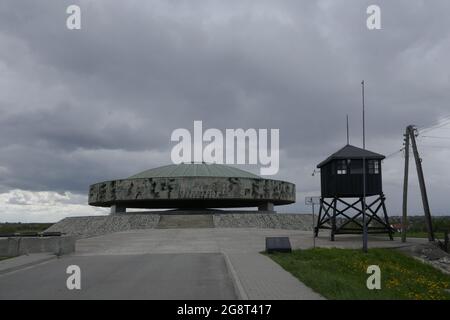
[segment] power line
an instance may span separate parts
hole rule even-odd
[[[421,135],[426,132],[428,132],[432,130],[438,129],[450,124],[450,115],[447,115],[432,123],[431,125],[425,126],[420,127],[420,132],[418,127],[416,132],[420,133],[419,139],[420,138],[430,138],[446,140],[449,139],[450,141],[450,137],[428,136]],[[402,147],[402,148],[389,154],[384,159],[388,159],[393,157],[399,154],[404,151],[405,151],[405,147]],[[441,148],[442,147],[436,146],[429,146],[425,144],[423,145],[427,147]],[[445,149],[447,147],[443,146],[442,148]],[[450,131],[450,128],[446,128],[444,129],[449,129]]]
[[[443,149],[450,149],[450,145],[448,146],[443,146],[429,145],[425,145],[427,144],[420,146],[422,147],[430,148]]]
[[[419,133],[424,133],[428,132],[432,130],[438,129],[447,125],[450,124],[450,115],[444,117],[439,119],[436,123],[430,126],[418,128],[418,130],[421,132]]]
[[[432,122],[431,124],[418,127],[417,128],[418,130],[422,130],[433,127],[434,126],[438,125],[443,121],[450,118],[450,114],[448,115],[446,115]]]
[[[426,138],[441,139],[450,139],[450,137],[434,136],[422,136],[422,138]]]
[[[428,130],[424,132],[428,132],[432,130],[436,130],[446,126],[449,124],[450,124],[450,119],[446,120],[440,125],[438,126],[433,127],[435,128],[431,128]]]
[[[450,128],[438,128],[441,130],[450,130]]]
[[[387,155],[385,158],[386,159],[393,157],[398,154],[402,152],[405,148],[404,147],[400,149]]]
[[[450,139],[450,137],[425,136],[421,135],[424,133],[428,132],[432,130],[438,129],[450,124],[450,114],[440,118],[429,125],[425,126],[417,127],[417,133],[420,134],[419,138],[432,138],[445,140]],[[384,158],[387,159],[391,158],[404,151],[405,151],[405,147],[402,147],[402,148],[389,154]],[[446,128],[444,129],[449,129],[450,131],[450,128]]]

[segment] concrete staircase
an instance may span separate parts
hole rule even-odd
[[[214,228],[213,215],[204,214],[200,215],[193,214],[179,215],[167,214],[169,215],[161,215],[159,222],[157,226],[158,229],[166,229],[187,228]]]

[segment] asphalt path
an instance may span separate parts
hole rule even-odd
[[[184,299],[236,299],[233,283],[228,271],[224,256],[219,253],[190,253],[174,254],[165,254],[109,255],[87,256],[67,256],[10,273],[0,275],[0,299]],[[66,283],[67,279],[72,275],[65,272],[70,265],[79,266],[81,273],[80,281],[81,289],[68,290]]]

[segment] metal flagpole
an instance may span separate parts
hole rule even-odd
[[[347,126],[346,130],[347,128],[347,145],[349,145],[349,120],[348,113],[346,117],[347,122],[346,124]]]
[[[315,205],[313,201],[312,206],[312,212],[313,228],[313,248],[316,248],[315,232],[314,228],[315,228],[314,220],[315,222]]]
[[[366,159],[364,155],[363,157],[363,201],[362,205],[363,209],[363,215],[362,213],[363,219],[363,252],[367,252],[368,250],[368,233],[366,221]],[[364,79],[361,83],[362,87],[362,111],[363,131],[363,148],[365,151],[365,84]]]

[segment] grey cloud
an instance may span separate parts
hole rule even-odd
[[[361,139],[360,80],[366,80],[368,146],[376,151],[388,154],[401,148],[403,128],[409,123],[428,124],[448,113],[450,69],[447,57],[450,47],[450,22],[446,17],[450,4],[444,0],[429,2],[415,0],[377,1],[382,9],[383,31],[368,31],[365,27],[365,8],[373,2],[355,0],[342,3],[335,1],[126,1],[7,1],[0,3],[0,71],[0,82],[8,89],[0,94],[0,169],[0,190],[11,189],[71,191],[84,194],[88,184],[100,180],[125,176],[170,161],[170,133],[180,127],[191,129],[194,120],[203,120],[205,127],[226,128],[280,128],[282,155],[280,176],[296,183],[300,195],[318,192],[318,179],[310,175],[317,163],[345,143],[345,115],[350,114],[351,141],[358,145]],[[398,211],[401,173],[401,157],[385,160],[385,166],[396,178],[385,178],[391,208]],[[65,27],[65,7],[74,3],[82,7],[82,31],[68,31]],[[443,155],[434,153],[423,162],[432,181],[439,170],[434,167]],[[447,189],[442,190],[432,185],[435,209],[444,211]],[[285,210],[305,210],[300,197],[299,205]]]

